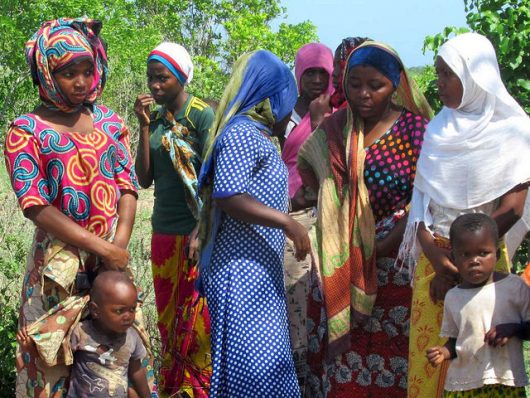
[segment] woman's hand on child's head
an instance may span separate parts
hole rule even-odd
[[[137,98],[134,105],[134,111],[138,119],[141,126],[148,126],[150,123],[150,107],[154,102],[153,97],[149,94],[140,94]]]
[[[521,334],[523,326],[519,323],[507,323],[494,326],[485,334],[484,341],[489,345],[495,347],[501,347],[507,344],[508,341],[511,337],[516,336]]]
[[[443,347],[436,346],[431,348],[426,351],[426,355],[429,362],[433,367],[436,367],[443,363],[444,360],[449,359],[448,350],[444,347]]]
[[[106,255],[102,257],[103,264],[103,268],[107,270],[124,271],[128,264],[129,260],[129,255],[128,251],[114,244],[110,244],[110,249]]]

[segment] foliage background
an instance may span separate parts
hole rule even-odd
[[[0,11],[0,149],[3,149],[4,136],[10,121],[20,114],[30,111],[38,102],[37,90],[32,85],[23,55],[24,43],[45,20],[68,16],[76,17],[85,15],[104,22],[102,34],[108,44],[110,77],[101,101],[119,113],[131,128],[133,151],[136,143],[137,127],[132,108],[136,94],[147,90],[145,82],[145,63],[148,53],[163,40],[175,41],[184,45],[192,54],[195,65],[195,78],[187,90],[205,99],[219,100],[233,62],[242,52],[263,48],[273,51],[292,67],[297,49],[305,43],[317,40],[316,28],[309,20],[295,25],[281,22],[276,32],[271,29],[271,21],[285,17],[285,10],[278,0],[156,0],[2,0]],[[509,92],[530,112],[530,0],[464,0],[468,27],[448,27],[438,35],[426,38],[424,48],[435,50],[448,38],[463,31],[472,30],[485,34],[493,43],[496,48],[502,75]],[[0,168],[0,398],[14,396],[14,343],[21,281],[33,228],[19,210],[4,168]],[[149,258],[150,218],[152,207],[152,190],[142,190],[140,194],[136,222],[130,246],[133,268],[137,281],[146,292],[147,301],[144,306],[154,348],[158,347]],[[428,66],[410,71],[436,111],[441,108],[436,92],[434,67]],[[519,252],[517,258],[519,269],[527,262],[527,245]]]

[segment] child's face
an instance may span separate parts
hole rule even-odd
[[[463,94],[463,86],[459,78],[441,57],[437,56],[435,63],[435,68],[437,76],[437,85],[439,98],[446,107],[454,109],[458,108],[462,102]]]
[[[121,283],[119,283],[106,294],[102,303],[95,303],[91,308],[92,315],[97,321],[98,325],[105,333],[114,334],[122,334],[126,333],[128,328],[132,326],[135,318],[137,303],[137,291],[133,286]]]
[[[456,239],[452,242],[453,248],[452,250],[455,264],[463,281],[462,285],[465,287],[478,287],[484,285],[489,281],[494,270],[497,259],[497,250],[496,243],[492,235],[485,227],[477,231],[461,231]]]

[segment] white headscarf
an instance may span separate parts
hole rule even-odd
[[[438,205],[456,209],[468,209],[493,201],[517,185],[530,179],[530,120],[524,111],[508,93],[501,79],[494,49],[488,39],[476,33],[465,33],[450,40],[441,47],[438,56],[442,58],[460,79],[464,88],[462,101],[457,109],[443,108],[439,114],[428,124],[420,156],[418,160],[414,187],[429,195]]]
[[[417,224],[423,221],[427,226],[432,222],[428,209],[431,200],[444,207],[463,210],[473,208],[493,201],[520,184],[530,180],[530,119],[519,105],[508,93],[501,79],[494,48],[487,38],[476,33],[465,33],[446,42],[440,49],[438,54],[459,78],[463,86],[463,98],[457,109],[444,107],[429,123],[425,132],[424,141],[418,162],[408,223],[400,253],[400,258],[414,251]]]
[[[152,60],[161,62],[174,74],[182,85],[188,84],[192,81],[193,75],[193,69],[194,69],[191,57],[185,48],[177,43],[167,42],[163,42],[154,49],[148,56],[148,62]]]

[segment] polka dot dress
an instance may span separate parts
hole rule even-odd
[[[368,189],[372,208],[376,221],[386,218],[410,202],[415,174],[417,161],[423,141],[423,136],[427,120],[421,116],[415,115],[405,109],[391,128],[378,140],[366,149],[365,169],[364,174],[365,182]]]
[[[281,230],[249,224],[225,215],[216,238],[211,263],[203,276],[212,325],[212,373],[210,397],[271,397],[294,398],[300,395],[292,357],[288,329],[282,265],[284,246],[284,235]],[[264,204],[283,212],[287,212],[287,170],[272,142],[250,123],[242,123],[233,127],[222,139],[216,158],[213,195],[217,198],[230,196],[239,193],[247,193]]]

